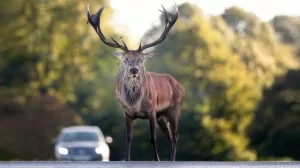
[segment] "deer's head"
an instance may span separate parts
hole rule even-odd
[[[90,14],[89,7],[89,5],[87,5],[87,12],[88,22],[86,23],[90,23],[102,41],[107,45],[112,47],[121,49],[122,51],[113,52],[114,55],[118,57],[121,61],[121,67],[126,73],[129,76],[133,78],[137,78],[138,77],[140,73],[144,72],[144,63],[155,55],[154,52],[148,53],[143,53],[143,50],[156,45],[162,42],[165,38],[170,30],[177,20],[178,18],[178,10],[176,4],[175,7],[175,14],[171,14],[167,13],[166,9],[165,9],[162,4],[163,11],[160,11],[164,14],[165,18],[165,24],[166,22],[165,28],[162,34],[158,39],[151,43],[143,45],[141,45],[141,41],[138,49],[134,50],[129,50],[126,45],[124,41],[122,39],[122,44],[118,43],[115,39],[111,37],[112,42],[108,41],[102,32],[100,26],[100,16],[104,9],[104,7],[102,7],[98,10],[96,14]]]

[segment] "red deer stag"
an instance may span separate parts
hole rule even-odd
[[[102,6],[95,15],[90,13],[88,4],[87,9],[88,24],[90,23],[100,38],[106,45],[123,50],[122,52],[113,52],[113,54],[121,60],[119,71],[116,78],[116,98],[124,112],[126,127],[126,147],[125,160],[130,161],[130,152],[133,133],[133,121],[138,118],[144,119],[148,119],[150,128],[150,138],[154,152],[155,160],[159,162],[159,158],[156,145],[156,122],[169,140],[171,145],[170,160],[175,161],[177,137],[178,121],[181,114],[181,109],[185,91],[179,82],[171,76],[167,74],[160,74],[146,71],[144,64],[145,62],[153,57],[155,53],[143,53],[143,50],[156,45],[163,41],[178,18],[178,10],[176,5],[176,13],[174,14],[167,13],[166,9],[162,5],[164,17],[166,25],[162,34],[156,41],[142,46],[141,41],[137,50],[129,50],[123,40],[123,45],[112,38],[112,42],[108,41],[101,30],[100,25],[100,16],[104,9]]]

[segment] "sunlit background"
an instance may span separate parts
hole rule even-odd
[[[187,2],[191,4],[196,5],[203,11],[205,15],[219,15],[223,13],[225,9],[234,6],[238,6],[244,9],[245,11],[254,13],[261,19],[264,21],[268,21],[272,19],[275,15],[286,15],[299,16],[300,14],[299,8],[296,6],[297,2],[293,0],[263,0],[265,1],[257,0],[214,0],[150,0],[146,1],[132,0],[110,0],[112,1],[108,4],[114,9],[114,13],[112,18],[114,21],[114,25],[118,27],[120,32],[125,33],[129,36],[134,40],[139,40],[144,34],[151,26],[159,24],[159,16],[161,13],[157,10],[160,9],[162,4],[168,9],[172,9],[175,2],[178,5],[182,4]]]
[[[230,0],[163,0],[147,0],[12,0],[0,2],[0,160],[91,160],[122,161],[125,156],[125,128],[124,115],[115,98],[115,78],[121,61],[111,53],[117,50],[106,45],[100,40],[90,24],[87,24],[86,7],[90,3],[91,12],[95,13],[102,5],[106,6],[101,18],[101,27],[108,40],[111,36],[120,42],[121,36],[131,49],[136,49],[141,38],[144,44],[152,41],[159,37],[165,25],[162,15],[159,11],[162,3],[170,13],[174,12],[174,3],[179,7],[179,18],[164,41],[151,49],[159,52],[155,58],[146,62],[146,70],[170,74],[180,82],[185,89],[186,93],[179,125],[179,135],[176,160],[193,161],[242,161],[265,160],[300,160],[300,71],[299,67],[300,49],[300,12],[298,3],[294,0]],[[147,120],[135,120],[131,159],[140,161],[154,160]],[[157,127],[157,146],[161,160],[168,160],[170,148],[168,140]]]

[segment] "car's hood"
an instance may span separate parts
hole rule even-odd
[[[73,147],[95,147],[95,148],[99,146],[101,144],[98,142],[93,142],[85,141],[87,142],[82,141],[84,142],[61,142],[59,145],[59,146],[68,148]]]

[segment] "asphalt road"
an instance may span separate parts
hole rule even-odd
[[[258,168],[300,168],[300,162],[212,162],[200,161],[196,162],[188,161],[181,162],[183,161],[169,162],[165,161],[159,162],[153,162],[145,161],[141,162],[139,161],[133,162],[135,161],[129,162],[120,161],[108,162],[95,162],[97,161],[89,162],[82,161],[78,162],[76,161],[70,162],[66,162],[60,161],[62,162],[52,161],[35,161],[33,162],[0,162],[0,168],[237,168],[237,167],[241,168],[245,167]]]

